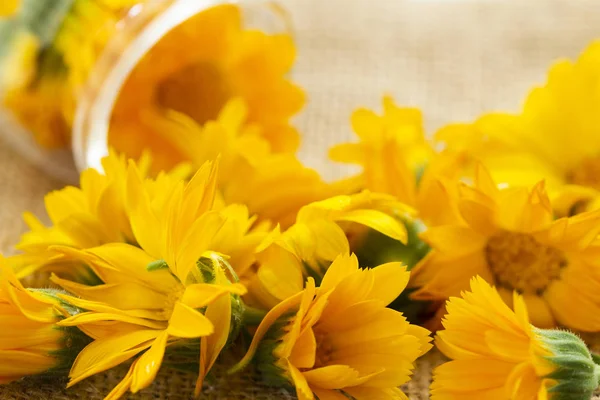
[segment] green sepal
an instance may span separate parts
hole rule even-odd
[[[76,358],[83,349],[93,340],[89,337],[77,327],[65,327],[56,325],[52,328],[63,333],[59,343],[59,349],[48,353],[48,354],[56,359],[56,363],[52,368],[39,375],[42,377],[48,377],[67,376]],[[61,289],[47,288],[29,288],[30,291],[42,294],[57,302],[57,306],[68,313],[70,317],[85,311],[68,303],[58,296],[69,293]]]
[[[198,271],[201,273],[202,277],[204,283],[213,283],[216,277],[212,260],[208,258],[203,257],[198,259],[196,263]]]
[[[169,267],[166,261],[162,259],[158,260],[154,260],[147,264],[146,269],[149,272],[165,269],[168,269]]]
[[[51,288],[29,288],[30,291],[43,294],[58,302],[59,307],[67,312],[71,316],[77,315],[85,310],[75,306],[62,299],[59,295],[71,295],[66,291],[61,289]]]
[[[553,400],[589,400],[599,385],[600,367],[596,364],[592,355],[583,341],[573,333],[561,330],[554,330],[534,329],[536,334],[545,347],[552,355],[545,357],[555,367],[554,371],[545,377],[556,381],[555,385],[551,386],[548,390]]]
[[[43,375],[67,375],[71,368],[76,358],[85,347],[93,341],[93,340],[76,327],[63,327],[57,326],[54,328],[63,332],[63,337],[60,349],[49,353],[57,359],[57,364]]]
[[[256,367],[260,374],[262,381],[269,386],[285,388],[289,390],[293,388],[290,378],[286,370],[282,368],[275,354],[277,347],[281,345],[283,337],[286,332],[285,327],[288,325],[295,314],[289,313],[280,317],[271,327],[261,342],[252,361]]]
[[[406,245],[379,232],[370,230],[357,248],[353,249],[358,258],[359,262],[362,267],[374,267],[385,263],[402,261],[410,271],[430,250],[429,246],[419,238],[419,234],[426,229],[423,223],[419,220],[402,219],[407,231],[407,243]]]
[[[230,330],[229,335],[226,346],[230,346],[238,337],[244,324],[244,316],[246,307],[244,303],[239,295],[231,294],[231,315]]]
[[[200,338],[195,339],[187,339],[179,340],[168,346],[165,352],[165,357],[162,363],[165,367],[191,373],[199,373],[200,343]]]

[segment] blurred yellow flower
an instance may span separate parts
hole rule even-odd
[[[434,369],[431,391],[431,400],[495,399],[504,400],[590,399],[598,384],[599,368],[595,364],[586,346],[577,336],[566,331],[537,329],[529,323],[527,309],[521,295],[513,294],[514,312],[507,307],[498,293],[480,277],[471,279],[470,292],[463,292],[460,298],[451,298],[447,303],[447,314],[443,321],[444,330],[438,332],[435,341],[436,347],[452,360]]]
[[[230,282],[237,279],[222,250],[226,247],[223,243],[238,239],[226,228],[228,214],[213,210],[216,187],[216,165],[207,162],[186,185],[181,180],[166,192],[159,188],[148,188],[134,166],[128,169],[127,187],[132,231],[140,247],[124,243],[112,243],[84,250],[76,250],[71,247],[56,247],[67,258],[81,261],[90,266],[104,284],[89,286],[54,277],[53,281],[77,297],[65,295],[59,296],[68,303],[85,310],[60,322],[60,326],[77,326],[95,340],[80,353],[70,372],[70,386],[92,375],[106,370],[137,356],[124,380],[109,394],[108,398],[117,398],[129,390],[136,392],[150,385],[162,364],[166,347],[185,339],[200,339],[199,372],[196,393],[201,390],[203,380],[228,340],[232,321],[232,303],[237,304],[236,298],[247,291],[242,284]],[[150,196],[154,189],[164,197],[164,202]]]
[[[267,314],[256,332],[248,353],[235,369],[240,370],[254,358],[265,379],[273,384],[294,385],[299,399],[341,399],[350,396],[358,400],[369,400],[379,398],[392,398],[407,399],[398,386],[408,381],[416,359],[431,349],[429,332],[423,328],[409,324],[401,313],[385,307],[400,294],[408,282],[409,274],[400,263],[392,263],[365,270],[359,269],[356,256],[340,255],[329,267],[319,288],[315,287],[315,281],[309,277],[305,289],[280,303]]]
[[[370,228],[400,242],[406,243],[407,235],[406,229],[399,216],[407,217],[412,211],[409,207],[398,201],[393,196],[365,191],[359,194],[338,196],[306,205],[299,212],[295,224],[281,233],[277,230],[267,236],[257,251],[258,270],[248,283],[250,303],[270,308],[279,302],[301,291],[306,277],[310,276],[320,281],[334,259],[340,254],[348,254],[351,250],[350,239],[357,226]]]
[[[146,149],[153,155],[156,171],[171,168],[184,159],[188,151],[182,151],[179,138],[170,136],[154,125],[155,121],[172,112],[184,114],[200,125],[217,119],[220,111],[230,99],[238,97],[248,106],[248,123],[260,127],[259,135],[267,142],[273,152],[293,153],[299,145],[299,135],[289,122],[290,118],[302,108],[305,99],[302,90],[286,78],[295,58],[295,47],[288,33],[270,34],[245,27],[240,6],[233,4],[224,4],[211,7],[191,17],[171,30],[145,54],[128,77],[117,97],[110,122],[108,145],[132,158],[139,158]],[[51,44],[42,52],[40,46],[15,47],[14,53],[19,57],[9,57],[5,67],[22,75],[25,70],[32,79],[19,85],[12,84],[6,92],[5,103],[25,127],[31,130],[42,145],[49,147],[67,146],[70,142],[71,129],[79,95],[85,86],[90,74],[109,42],[116,37],[125,42],[132,39],[119,32],[122,20],[134,6],[143,5],[142,12],[150,15],[169,6],[168,2],[158,3],[135,0],[75,0],[67,9],[62,2],[48,3],[47,8],[66,13],[54,36],[37,40]],[[26,68],[18,68],[27,60]]]
[[[19,379],[24,376],[40,374],[58,367],[61,361],[58,355],[60,350],[65,346],[66,332],[56,326],[56,322],[60,319],[61,315],[56,309],[58,300],[42,293],[29,291],[23,287],[6,263],[4,258],[0,257],[0,318],[2,329],[0,329],[0,385]]]
[[[412,298],[426,300],[443,300],[456,295],[468,287],[471,278],[477,274],[497,286],[501,296],[510,306],[514,289],[521,294],[534,324],[539,327],[551,327],[559,325],[582,331],[600,331],[600,291],[600,263],[597,255],[600,250],[600,242],[597,238],[600,228],[600,211],[585,213],[573,217],[554,220],[552,208],[542,181],[530,190],[524,187],[499,188],[481,165],[476,170],[474,188],[462,183],[456,201],[462,220],[452,224],[431,227],[420,236],[433,249],[413,270],[411,286],[417,288]]]
[[[165,116],[157,117],[153,123],[154,127],[170,138],[184,158],[197,166],[220,157],[219,190],[223,200],[227,204],[239,203],[247,206],[252,214],[256,215],[259,221],[270,221],[287,227],[293,223],[300,208],[309,203],[334,195],[337,190],[335,186],[326,184],[317,172],[304,166],[293,153],[274,153],[271,145],[261,134],[262,128],[256,124],[248,122],[248,108],[241,98],[233,98],[224,106],[215,121],[210,121],[202,126],[184,114],[171,111]]]
[[[425,221],[444,219],[444,213],[439,212],[447,200],[448,194],[444,185],[445,178],[452,180],[458,179],[465,159],[460,152],[436,154],[430,144],[425,138],[421,110],[414,108],[401,108],[395,105],[391,97],[386,96],[383,100],[383,115],[379,116],[369,109],[359,109],[352,114],[352,127],[360,139],[360,143],[346,143],[335,146],[330,150],[330,158],[335,161],[360,165],[363,169],[360,174],[350,179],[349,188],[353,185],[358,189],[367,189],[374,192],[387,193],[396,197],[401,201],[417,209],[420,218]]]
[[[299,135],[289,123],[290,117],[299,111],[304,103],[304,92],[286,78],[295,58],[295,48],[291,37],[286,34],[267,34],[263,32],[244,28],[240,7],[231,3],[212,7],[194,16],[171,31],[144,56],[126,81],[116,102],[112,118],[109,136],[109,145],[131,157],[139,157],[143,149],[149,149],[156,158],[158,168],[169,168],[183,160],[188,151],[181,151],[181,139],[167,134],[154,126],[152,120],[170,110],[186,115],[200,125],[216,119],[220,112],[230,99],[240,97],[249,109],[247,123],[260,127],[258,134],[265,139],[273,152],[294,152],[299,144]]]
[[[17,10],[20,5],[21,1],[22,0],[3,0],[0,4],[0,17],[5,17],[13,15]]]
[[[433,155],[433,151],[424,136],[421,110],[414,108],[400,108],[394,104],[391,97],[387,96],[383,98],[383,115],[379,116],[369,109],[358,109],[351,115],[352,127],[361,140],[361,143],[348,143],[337,145],[330,150],[330,156],[334,161],[357,164],[364,168],[360,178],[363,187],[376,192],[388,193],[395,196],[400,200],[410,205],[414,205],[416,201],[416,193],[415,174],[417,169],[423,167]]]
[[[560,203],[555,205],[561,214],[573,213],[584,208],[586,202],[598,195],[600,188],[600,87],[600,40],[590,44],[576,62],[565,60],[557,62],[550,70],[545,85],[533,89],[526,100],[522,112],[518,114],[497,113],[484,116],[473,124],[452,125],[440,131],[437,137],[453,149],[465,149],[485,164],[497,182],[512,184],[534,184],[544,178],[552,196],[560,196]]]

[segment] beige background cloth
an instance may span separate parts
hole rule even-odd
[[[527,1],[475,0],[279,0],[293,18],[299,53],[294,78],[307,90],[309,102],[296,123],[305,136],[300,156],[308,164],[320,170],[326,178],[331,179],[352,170],[326,161],[327,147],[337,142],[352,139],[348,118],[353,109],[365,105],[379,110],[382,93],[391,93],[399,104],[422,107],[428,133],[451,121],[469,121],[485,110],[517,110],[530,87],[544,81],[546,70],[553,60],[562,57],[576,57],[593,38],[600,38],[600,0]],[[45,193],[63,186],[0,141],[0,251],[8,254],[25,227],[21,219],[21,211],[28,210],[43,216],[43,197]],[[0,399],[101,399],[125,375],[122,368],[88,379],[67,392],[57,382],[25,381],[0,388]],[[253,374],[228,377],[217,371],[216,380],[205,389],[204,399],[285,399],[293,397],[280,390],[270,390],[260,385]],[[194,377],[164,371],[153,386],[132,399],[188,399],[193,391]],[[427,400],[432,366],[441,362],[441,356],[434,352],[420,360],[413,380],[405,389],[411,400]]]

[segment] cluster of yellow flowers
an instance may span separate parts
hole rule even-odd
[[[431,398],[437,400],[589,400],[600,383],[600,360],[574,332],[600,332],[600,42],[592,43],[576,62],[562,61],[551,68],[547,84],[532,91],[521,114],[487,114],[473,123],[448,125],[428,140],[419,109],[398,107],[389,96],[383,99],[383,115],[362,108],[354,112],[350,122],[360,141],[334,146],[329,155],[335,161],[360,165],[360,174],[329,183],[296,158],[297,136],[288,119],[301,107],[302,90],[285,79],[295,53],[289,38],[241,31],[237,6],[219,6],[201,18],[230,42],[202,45],[216,51],[205,58],[218,73],[206,93],[182,100],[179,81],[164,92],[166,112],[140,115],[149,129],[131,130],[132,93],[141,94],[144,79],[164,80],[170,71],[152,71],[152,53],[127,85],[115,123],[116,147],[103,161],[103,170],[83,170],[79,185],[52,192],[45,197],[49,226],[27,212],[24,217],[29,229],[16,246],[17,254],[0,259],[0,384],[33,375],[68,375],[68,386],[124,363],[130,369],[106,398],[114,399],[149,387],[162,367],[192,371],[197,375],[196,396],[222,353],[235,346],[246,353],[227,373],[245,373],[251,364],[268,385],[293,389],[300,400],[365,400],[408,399],[399,387],[408,382],[419,358],[434,346],[451,360],[434,370]],[[42,275],[48,277],[42,288],[23,285]],[[32,99],[39,88],[30,85]]]

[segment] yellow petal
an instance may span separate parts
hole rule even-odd
[[[220,285],[214,284],[207,284],[202,283],[198,284],[193,284],[186,287],[185,291],[180,300],[181,302],[190,307],[195,309],[204,307],[212,303],[217,299],[222,296],[230,294],[245,295],[247,291],[244,285],[238,283],[232,284],[224,284]]]
[[[381,300],[386,306],[398,297],[406,287],[410,278],[410,274],[403,265],[399,262],[392,262],[390,263],[382,264],[372,269],[374,275],[374,279],[372,289],[369,298]]]
[[[488,358],[483,359],[463,360],[453,360],[438,367],[434,370],[435,381],[432,385],[432,389],[438,389],[450,392],[461,393],[493,388],[503,387],[509,374],[515,366],[515,363]]]
[[[151,320],[162,321],[164,317],[162,309],[158,310],[138,309],[130,309],[132,310],[121,309],[99,301],[94,301],[82,299],[67,295],[61,294],[57,294],[58,297],[72,305],[82,309],[99,313],[106,313],[115,314],[139,318],[145,318]],[[72,317],[76,317],[80,314],[77,314]],[[153,322],[155,321],[148,321]]]
[[[105,301],[111,306],[125,310],[136,309],[161,309],[165,306],[166,298],[164,294],[153,290],[144,285],[134,282],[127,282],[115,284],[109,284],[89,286],[58,278],[56,275],[51,277],[52,282],[62,287],[69,292],[76,295],[92,301]]]
[[[118,400],[130,389],[133,378],[133,371],[136,367],[138,360],[134,360],[127,373],[123,380],[120,381],[118,385],[113,388],[110,393],[106,396],[104,400]]]
[[[56,321],[58,317],[53,306],[54,302],[49,298],[37,293],[26,290],[21,283],[16,277],[12,268],[8,266],[4,258],[0,255],[0,286],[5,290],[9,297],[11,302],[26,316],[32,320],[40,322],[52,322]]]
[[[132,394],[149,386],[155,378],[161,366],[167,342],[169,335],[166,331],[162,331],[156,338],[150,348],[136,361],[136,365],[133,371],[131,387]]]
[[[10,16],[17,12],[18,8],[20,4],[21,0],[3,0],[1,5],[0,3],[0,16],[5,17]]]
[[[354,254],[350,255],[342,253],[335,259],[327,270],[320,285],[320,292],[328,292],[336,288],[339,283],[348,276],[358,271],[359,269],[358,260]]]
[[[292,309],[300,303],[304,294],[302,291],[278,304],[270,310],[261,322],[255,333],[247,352],[243,358],[234,366],[229,371],[229,373],[234,373],[240,371],[248,365],[254,356],[259,345],[264,336],[275,322],[283,315]]]
[[[556,322],[549,306],[545,299],[541,296],[533,294],[524,294],[523,297],[531,323],[538,328],[549,329],[556,327]]]
[[[298,400],[314,400],[314,395],[306,379],[302,373],[292,364],[288,360],[288,370],[290,374],[295,387]]]
[[[400,220],[380,211],[376,210],[362,209],[364,210],[354,210],[345,212],[340,216],[335,219],[339,221],[346,221],[355,222],[369,227],[381,233],[405,244],[407,243],[407,234],[405,225]]]
[[[324,367],[313,369],[303,372],[304,377],[311,386],[313,385],[325,389],[339,389],[351,386],[356,386],[365,382],[372,377],[370,375],[360,376],[359,372],[352,368],[346,365],[330,365]]]
[[[346,388],[344,391],[350,395],[357,400],[369,400],[373,399],[388,400],[409,400],[407,396],[398,388],[388,388],[384,389],[376,388],[370,388],[362,386]],[[489,399],[486,396],[485,398],[487,400]],[[461,398],[460,400],[465,400]]]
[[[202,337],[201,344],[200,370],[195,389],[195,395],[198,396],[202,388],[203,381],[206,375],[211,369],[222,350],[226,344],[229,336],[231,320],[231,300],[230,296],[222,296],[208,306],[205,315],[214,324],[214,333],[209,336]]]
[[[434,249],[439,251],[447,257],[455,256],[458,257],[484,248],[487,241],[487,237],[474,230],[467,226],[452,225],[431,227],[420,235],[421,239],[430,245]]]
[[[31,375],[43,372],[56,366],[56,359],[48,355],[42,354],[36,352],[21,350],[0,350],[0,381],[7,378],[6,382],[18,379],[26,375]]]
[[[298,368],[314,368],[317,345],[313,329],[309,328],[304,330],[304,331],[297,340],[289,357],[289,361]]]
[[[91,254],[95,255],[123,274],[147,283],[150,287],[163,292],[168,293],[178,284],[168,270],[158,270],[150,272],[146,270],[147,265],[156,260],[145,251],[135,246],[123,243],[113,243],[86,250]],[[114,282],[105,282],[109,284]]]
[[[172,336],[183,338],[195,338],[210,335],[214,332],[214,326],[210,320],[200,312],[178,301],[175,306],[168,325],[168,333]]]
[[[72,366],[69,376],[71,379],[68,386],[72,386],[78,382],[90,376],[106,370],[118,365],[151,346],[155,338],[160,335],[161,331],[155,330],[138,330],[133,332],[122,335],[117,333],[113,336],[96,340],[87,346],[80,352]]]
[[[196,219],[183,238],[180,246],[177,250],[176,259],[176,274],[181,282],[185,282],[190,271],[196,267],[196,262],[206,251],[211,249],[214,239],[225,224],[226,220],[222,215],[216,212],[208,212]]]
[[[146,252],[156,259],[162,258],[160,240],[160,224],[157,217],[152,210],[148,196],[145,190],[141,175],[134,163],[131,161],[128,167],[127,184],[127,191],[128,205],[132,229],[137,241]]]
[[[323,389],[315,387],[313,388],[312,388],[314,393],[317,397],[320,400],[346,400],[349,398],[348,397],[338,391],[335,390]]]
[[[481,203],[466,199],[462,199],[459,204],[459,210],[463,218],[471,228],[482,235],[489,236],[494,234],[498,228],[494,220],[494,213],[493,209]]]
[[[165,325],[164,322],[153,321],[145,318],[135,317],[120,313],[89,312],[83,312],[57,322],[57,326],[75,326],[99,322],[110,321],[117,321],[140,326],[138,327],[143,327],[155,329],[164,329]]]
[[[365,151],[364,147],[360,144],[354,143],[341,143],[343,144],[338,144],[330,148],[329,153],[329,158],[333,161],[344,163],[359,164],[363,164],[365,159]]]

